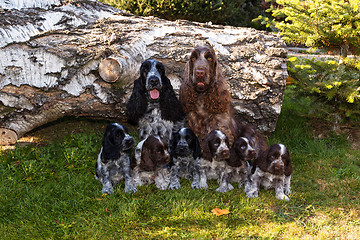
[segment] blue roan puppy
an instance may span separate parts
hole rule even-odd
[[[177,189],[181,188],[179,178],[192,179],[193,181],[191,187],[195,189],[200,188],[200,178],[199,174],[200,166],[201,148],[198,139],[194,133],[190,128],[181,128],[178,132],[174,134],[172,141],[171,150],[171,155],[172,159],[171,166],[171,176],[169,188],[172,189]]]
[[[125,193],[134,192],[138,190],[133,186],[130,173],[130,160],[126,151],[130,150],[134,145],[134,141],[132,137],[128,134],[126,128],[120,124],[116,123],[112,123],[107,126],[102,142],[102,147],[97,159],[96,166],[96,179],[100,180],[103,186],[102,193],[112,194],[113,188],[117,183],[123,179],[125,180]]]

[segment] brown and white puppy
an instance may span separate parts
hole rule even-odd
[[[237,122],[237,132],[238,138],[234,142],[231,148],[230,157],[227,161],[228,165],[232,167],[232,171],[229,182],[239,182],[239,188],[244,185],[248,184],[248,178],[250,174],[251,169],[254,164],[255,159],[259,157],[261,153],[267,149],[267,145],[265,137],[254,129],[251,125],[244,125]]]
[[[208,188],[207,179],[216,179],[220,184],[219,188],[216,189],[216,191],[225,192],[233,189],[232,185],[228,183],[227,167],[226,158],[227,160],[230,156],[229,140],[225,134],[219,130],[212,130],[208,135],[206,139],[206,144],[204,144],[203,153],[202,157],[200,161],[200,188]]]
[[[290,201],[288,196],[291,194],[290,179],[291,181],[292,168],[290,156],[289,152],[286,147],[282,144],[274,144],[261,154],[259,158],[256,159],[250,177],[250,184],[245,187],[245,192],[248,197],[258,197],[260,185],[267,189],[275,188],[275,197],[280,200]]]
[[[135,151],[131,160],[132,175],[134,184],[137,187],[142,185],[147,184],[155,183],[158,189],[164,190],[168,187],[170,180],[170,172],[169,168],[170,156],[167,143],[158,136],[151,135],[137,144]]]

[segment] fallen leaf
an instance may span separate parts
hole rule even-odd
[[[225,209],[223,209],[215,208],[210,211],[216,215],[216,216],[225,215],[229,214],[230,213],[229,210]]]

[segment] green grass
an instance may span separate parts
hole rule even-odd
[[[275,199],[274,192],[261,190],[259,199],[248,199],[241,188],[222,194],[215,191],[217,184],[212,180],[209,185],[210,190],[193,190],[190,186],[190,181],[182,180],[182,189],[175,191],[158,191],[154,185],[140,187],[136,194],[124,194],[124,183],[118,184],[113,195],[101,195],[101,182],[94,179],[94,167],[106,122],[92,122],[90,126],[85,125],[80,131],[76,121],[70,122],[64,127],[59,123],[46,127],[56,135],[62,135],[61,139],[47,144],[30,145],[0,152],[0,227],[1,239],[237,239],[360,239],[360,205],[359,201],[360,183],[360,150],[352,150],[344,135],[329,134],[328,138],[318,139],[313,137],[313,125],[304,115],[304,110],[299,103],[287,96],[275,131],[269,139],[269,143],[283,142],[290,150],[294,169],[292,180],[292,194],[289,202],[283,202]],[[214,208],[229,209],[230,215],[217,216],[210,212]],[[82,119],[78,124],[86,122]]]

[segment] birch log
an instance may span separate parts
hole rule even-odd
[[[185,21],[168,21],[152,17],[138,17],[96,1],[86,0],[79,1],[41,0],[34,1],[18,0],[15,4],[8,0],[0,4],[0,144],[12,144],[25,133],[37,127],[65,116],[84,116],[100,118],[113,118],[119,121],[125,121],[125,104],[131,92],[133,81],[138,77],[140,64],[147,58],[154,58],[164,63],[168,75],[176,92],[179,88],[184,67],[191,50],[198,45],[211,44],[216,51],[224,73],[232,90],[233,104],[239,121],[251,123],[264,132],[270,133],[275,129],[277,117],[280,113],[287,74],[286,69],[286,51],[284,43],[276,35],[248,28],[240,28]]]

